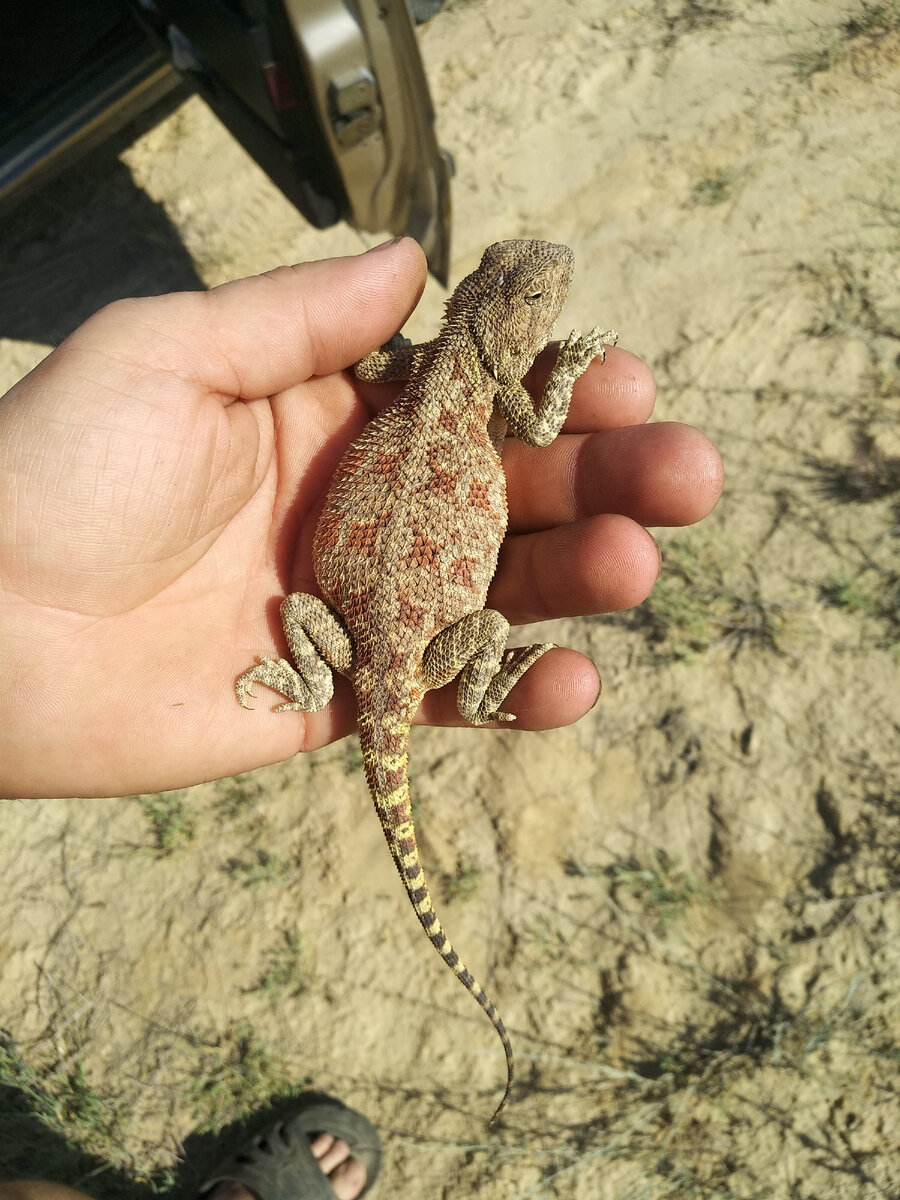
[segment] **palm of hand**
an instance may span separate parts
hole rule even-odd
[[[82,761],[85,769],[74,790],[81,794],[122,793],[214,777],[325,742],[351,719],[347,703],[298,723],[273,721],[254,733],[233,694],[234,667],[272,644],[275,627],[264,602],[293,586],[314,586],[312,579],[292,576],[294,556],[308,563],[316,506],[344,447],[369,415],[350,376],[334,371],[249,400],[236,373],[215,344],[173,337],[177,329],[203,328],[208,294],[190,294],[114,305],[85,324],[0,403],[0,438],[21,450],[6,480],[0,531],[0,580],[10,616],[4,623],[2,686],[11,713],[0,734],[0,760],[24,744],[31,748],[34,784],[18,794],[54,794],[40,782],[53,777],[59,755]],[[167,300],[174,306],[161,331],[154,307]],[[303,351],[297,349],[295,374],[303,380]]]
[[[211,291],[118,302],[87,322],[0,402],[0,792],[11,796],[116,795],[174,787],[234,773],[324,744],[353,728],[354,709],[349,687],[338,679],[334,700],[320,713],[272,715],[264,695],[250,714],[235,701],[234,680],[258,657],[281,645],[278,601],[289,590],[315,590],[310,554],[318,506],[342,452],[391,387],[358,384],[343,370],[402,327],[421,290],[425,269],[421,250],[408,238],[384,252],[281,269]],[[516,622],[627,607],[646,597],[658,571],[658,555],[644,524],[685,524],[711,510],[721,490],[721,462],[705,437],[680,425],[643,425],[653,407],[652,375],[635,357],[620,351],[579,391],[563,436],[537,452],[513,441],[504,452],[512,525],[488,602]],[[546,654],[509,696],[519,728],[546,728],[578,719],[597,698],[597,669],[574,650]],[[422,716],[441,723],[460,723],[451,688],[427,694]],[[533,371],[536,393],[553,361],[552,351]]]

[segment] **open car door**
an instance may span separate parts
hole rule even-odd
[[[135,0],[144,22],[168,49],[176,68],[204,98],[243,146],[311,223],[321,228],[343,219],[363,230],[412,235],[423,247],[432,273],[446,285],[449,267],[450,193],[451,159],[436,144],[433,109],[407,0]]]

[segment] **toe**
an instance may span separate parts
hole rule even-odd
[[[325,1133],[319,1135],[309,1143],[323,1173],[328,1175],[336,1196],[337,1200],[356,1200],[365,1185],[366,1177],[365,1165],[351,1157],[351,1151],[347,1142]]]
[[[326,1132],[318,1135],[310,1141],[310,1148],[316,1159],[321,1161],[323,1157],[331,1148],[335,1142],[335,1138]]]
[[[350,1155],[350,1149],[346,1141],[332,1139],[331,1144],[321,1155],[317,1155],[322,1172],[330,1175],[334,1170],[348,1159]]]
[[[337,1200],[355,1200],[360,1194],[365,1184],[366,1174],[364,1165],[357,1160],[351,1158],[339,1166],[329,1175]]]

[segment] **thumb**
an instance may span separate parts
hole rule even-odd
[[[394,240],[363,254],[280,267],[266,273],[223,284],[207,292],[186,292],[118,302],[91,320],[91,324],[114,312],[118,319],[110,322],[113,339],[118,329],[128,331],[127,357],[167,370],[209,392],[250,400],[275,394],[315,375],[325,375],[346,368],[398,331],[416,305],[428,273],[423,252],[412,238]]]

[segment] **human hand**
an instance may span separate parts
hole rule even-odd
[[[272,715],[264,688],[252,714],[237,705],[233,681],[261,654],[282,654],[277,605],[287,591],[315,590],[310,551],[318,507],[343,450],[372,414],[396,393],[396,386],[359,383],[345,369],[400,328],[424,287],[425,263],[417,244],[405,238],[369,254],[284,268],[212,290],[117,302],[89,319],[0,401],[0,794],[11,796],[114,795],[176,787],[241,771],[324,745],[352,730],[355,712],[349,685],[339,679],[333,703],[319,713]],[[656,545],[642,524],[677,525],[697,521],[713,507],[721,489],[721,465],[715,450],[699,432],[674,424],[644,425],[655,399],[652,376],[636,357],[614,348],[580,380],[564,432],[549,448],[534,450],[510,439],[504,451],[510,495],[510,531],[488,602],[515,623],[629,607],[647,596],[659,570]],[[547,728],[577,720],[595,701],[599,684],[593,663],[573,651],[556,650],[537,662],[509,696],[519,729]],[[427,696],[419,720],[458,725],[453,685]],[[554,361],[552,347],[536,364],[531,382],[538,392]]]

